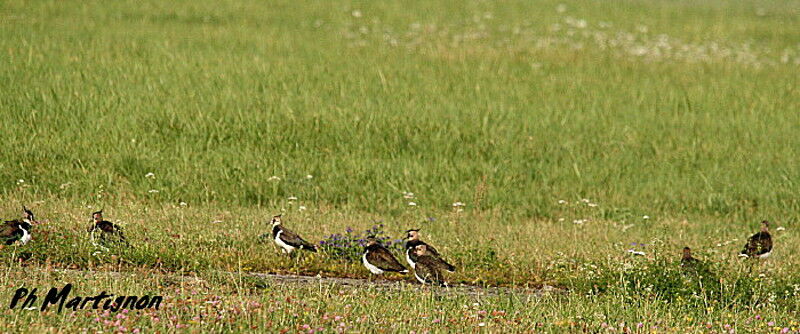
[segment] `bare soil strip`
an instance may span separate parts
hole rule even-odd
[[[545,296],[566,293],[566,290],[547,285],[540,288],[502,287],[484,287],[462,284],[457,284],[445,287],[433,286],[423,286],[419,284],[413,284],[406,281],[388,280],[378,278],[374,279],[366,279],[331,277],[293,275],[250,272],[239,272],[217,271],[216,274],[235,276],[243,275],[263,279],[266,287],[273,285],[333,285],[344,288],[373,288],[391,290],[424,289],[443,295],[486,296],[510,295],[523,296],[530,298],[539,298]],[[66,269],[51,269],[51,271],[78,275],[108,275],[114,277],[129,275],[136,275],[136,272],[117,271],[97,271]],[[176,273],[166,273],[161,275],[183,282],[204,282],[204,278],[194,275],[183,275]]]

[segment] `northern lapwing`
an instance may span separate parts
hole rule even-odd
[[[7,245],[13,245],[16,241],[20,245],[24,245],[31,240],[31,231],[32,225],[36,223],[34,215],[30,210],[23,206],[23,220],[15,220],[5,221],[0,227],[0,241]]]
[[[691,249],[688,247],[684,247],[683,250],[681,261],[681,267],[688,268],[692,268],[698,266],[701,262],[697,259],[692,256]]]
[[[767,258],[771,253],[773,246],[772,239],[768,229],[769,227],[769,222],[765,220],[761,222],[762,226],[761,231],[751,236],[748,240],[740,254],[741,257],[758,258]]]
[[[422,284],[433,284],[443,286],[447,286],[447,283],[445,282],[441,271],[447,267],[447,264],[439,258],[432,256],[429,246],[421,244],[414,247],[412,251],[416,258],[414,269],[415,278]]]
[[[414,250],[416,246],[422,245],[426,246],[427,253],[431,256],[440,260],[444,266],[443,269],[449,272],[454,272],[456,268],[442,259],[439,253],[435,248],[420,240],[419,239],[419,229],[411,229],[405,232],[407,233],[405,240],[405,252],[406,260],[412,268],[415,268],[417,260]]]
[[[385,272],[392,272],[407,273],[408,271],[392,254],[389,250],[379,243],[377,239],[373,236],[367,237],[367,245],[365,246],[364,253],[362,257],[362,263],[372,274],[379,275]]]
[[[103,219],[103,215],[102,210],[92,213],[93,223],[88,230],[93,241],[94,239],[95,233],[100,233],[100,240],[104,242],[108,238],[114,238],[118,241],[128,244],[128,242],[125,237],[120,226],[109,221]]]
[[[289,254],[296,249],[302,249],[314,252],[316,252],[316,247],[303,239],[297,234],[281,225],[281,215],[277,215],[272,218],[272,236],[275,243],[281,247],[282,252]]]

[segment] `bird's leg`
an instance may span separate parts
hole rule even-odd
[[[294,274],[299,274],[298,270],[299,266],[299,255],[295,252],[290,252],[289,255],[292,259],[293,257],[293,266],[292,271],[296,273]]]
[[[12,256],[12,261],[14,262],[18,262],[18,260],[16,256],[18,247],[17,243],[15,242],[13,247]]]

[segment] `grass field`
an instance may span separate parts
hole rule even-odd
[[[17,286],[50,287],[73,281],[86,294],[102,291],[162,293],[168,299],[163,310],[111,319],[96,310],[60,314],[5,310],[0,321],[16,331],[266,331],[425,332],[601,332],[797,332],[800,288],[798,224],[800,217],[800,1],[645,0],[579,1],[326,1],[306,2],[286,1],[0,1],[0,111],[4,133],[0,145],[0,216],[15,219],[24,203],[40,216],[30,244],[0,249],[4,263],[0,304],[7,303]],[[288,259],[258,237],[269,230],[269,217],[282,212],[287,225],[315,243],[352,227],[354,235],[381,223],[385,237],[400,238],[407,228],[421,227],[423,236],[461,269],[448,277],[455,284],[523,287],[556,286],[568,292],[535,300],[519,296],[440,296],[435,289],[347,289],[335,286],[286,286],[251,282],[246,275],[219,276],[218,271],[287,273],[341,277],[369,277],[359,262],[333,256],[332,250]],[[135,248],[99,249],[87,240],[90,212],[100,209],[124,228]],[[772,221],[776,249],[766,262],[741,261],[735,256],[763,218]],[[676,264],[685,245],[711,264],[713,275],[687,276]],[[55,274],[53,267],[94,271],[86,275]],[[173,280],[182,275],[198,276],[200,284]],[[15,261],[20,252],[31,256],[23,265]],[[123,272],[123,278],[109,279],[108,271]]]

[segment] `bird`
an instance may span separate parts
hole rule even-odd
[[[768,229],[769,227],[769,222],[765,220],[761,222],[762,226],[761,231],[751,236],[748,240],[740,254],[741,257],[758,258],[767,258],[771,253],[773,246],[772,239]]]
[[[92,213],[92,217],[94,222],[89,228],[88,231],[90,234],[93,241],[94,239],[95,232],[100,231],[100,237],[101,241],[106,241],[106,237],[116,237],[117,240],[128,244],[128,242],[125,237],[120,226],[109,221],[103,219],[103,214],[102,210]]]
[[[379,243],[377,239],[373,236],[367,237],[367,244],[364,249],[364,253],[362,257],[362,263],[372,274],[379,275],[385,272],[392,272],[407,273],[408,271],[392,254],[389,250]]]
[[[5,221],[0,227],[0,241],[10,246],[16,242],[20,245],[24,245],[31,240],[31,229],[33,224],[37,223],[33,213],[24,206],[23,207],[23,220],[13,220]]]
[[[688,247],[684,247],[683,250],[683,254],[681,260],[681,267],[688,268],[690,268],[698,266],[702,262],[692,256],[691,249]]]
[[[419,245],[425,245],[428,254],[440,260],[444,266],[444,270],[451,272],[455,272],[456,268],[442,259],[440,254],[435,248],[420,240],[419,239],[419,229],[411,229],[406,231],[407,235],[405,239],[405,250],[406,260],[412,268],[415,268],[417,260],[415,255],[414,248]]]
[[[416,261],[414,269],[415,278],[422,284],[435,284],[441,286],[447,286],[447,284],[444,280],[441,270],[446,268],[447,264],[439,258],[433,256],[428,245],[421,244],[414,247],[412,251],[416,257]]]
[[[297,234],[281,225],[281,215],[276,215],[271,219],[272,227],[272,236],[276,244],[281,247],[282,252],[290,254],[297,248],[306,250],[316,252],[316,247],[312,244],[303,239]]]

